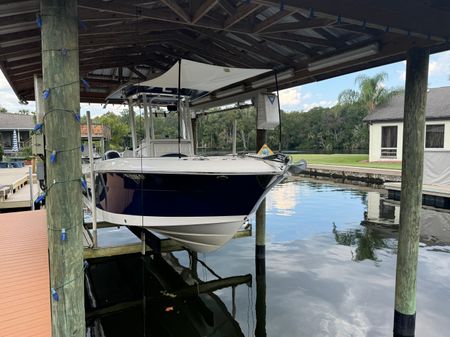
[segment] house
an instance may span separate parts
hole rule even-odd
[[[91,127],[93,144],[94,150],[94,158],[97,154],[99,156],[103,155],[106,151],[108,147],[109,142],[111,139],[111,131],[110,127],[105,125],[99,124],[93,124]],[[89,152],[88,145],[88,129],[87,124],[80,124],[81,137],[81,141],[83,145],[83,154],[82,152],[83,157],[88,157]],[[100,149],[97,147],[95,141],[100,147]]]
[[[33,115],[27,115],[15,113],[0,113],[0,144],[3,148],[5,154],[10,154],[14,152],[13,148],[14,130],[16,134],[18,149],[19,151],[25,147],[30,146],[31,132],[33,130],[35,123]]]
[[[404,94],[400,94],[395,96],[388,102],[378,107],[363,120],[369,124],[369,161],[402,161],[403,124],[404,106]],[[428,89],[426,111],[426,129],[425,142],[424,146],[427,151],[450,151],[450,87]]]

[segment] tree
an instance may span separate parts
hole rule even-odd
[[[123,150],[126,145],[126,140],[128,139],[128,135],[130,131],[128,123],[124,121],[123,112],[121,116],[117,115],[112,112],[107,112],[107,113],[97,117],[93,120],[95,123],[99,123],[108,126],[111,130],[111,138],[110,145],[112,149],[119,150]],[[128,114],[127,110],[126,112],[127,116]]]
[[[7,113],[7,109],[5,109],[5,108],[0,106],[0,113]]]
[[[384,82],[388,79],[388,73],[382,72],[370,77],[363,74],[358,76],[355,80],[359,87],[358,100],[359,101],[364,104],[367,109],[367,112],[370,113],[374,111],[376,107],[390,100],[394,96],[398,94],[402,90],[396,89],[389,89],[384,86]]]

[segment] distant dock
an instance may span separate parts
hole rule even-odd
[[[316,178],[320,177],[332,179],[365,182],[365,183],[381,185],[387,182],[401,182],[401,170],[370,168],[363,167],[341,166],[331,165],[309,164],[307,170],[301,174]]]
[[[33,200],[35,200],[39,194],[39,187],[34,173],[32,176],[33,183],[31,191],[30,189],[30,182],[29,167],[24,167],[22,168],[10,168],[0,169],[0,210],[11,210],[16,209],[31,208]]]

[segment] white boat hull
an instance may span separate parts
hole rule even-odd
[[[216,250],[226,244],[246,221],[246,215],[234,216],[206,217],[144,217],[140,216],[119,214],[107,212],[97,208],[97,220],[127,226],[145,227],[162,235],[178,241],[185,247],[191,250],[199,252],[210,252]]]

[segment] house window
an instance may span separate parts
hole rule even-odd
[[[445,128],[444,124],[434,125],[435,124],[431,125],[426,125],[426,140],[425,147],[428,148],[443,148],[444,146],[444,132]]]
[[[386,126],[382,127],[382,132],[381,157],[384,158],[396,158],[397,156],[397,126]]]

